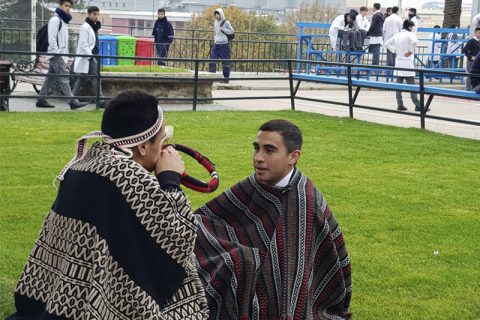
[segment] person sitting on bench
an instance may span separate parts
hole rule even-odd
[[[340,50],[345,50],[356,51],[357,41],[357,34],[361,34],[359,30],[355,30],[354,23],[358,14],[357,10],[352,10],[342,15],[337,16],[333,21],[330,27],[329,31],[329,35],[331,43],[333,50],[337,50],[337,45],[340,46]],[[337,39],[341,39],[341,41],[337,43]]]

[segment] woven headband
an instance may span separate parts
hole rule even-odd
[[[86,144],[89,139],[97,138],[102,138],[106,143],[123,151],[123,153],[114,149],[111,150],[112,154],[118,157],[132,158],[133,152],[129,149],[148,140],[157,134],[161,129],[163,122],[163,111],[158,107],[158,117],[153,126],[141,133],[134,135],[115,139],[105,134],[101,131],[97,131],[91,132],[78,139],[76,145],[76,151],[74,156],[66,166],[62,170],[56,178],[56,180],[64,181],[64,176],[70,167],[79,161],[83,159],[86,153]]]

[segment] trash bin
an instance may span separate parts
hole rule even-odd
[[[139,57],[153,58],[154,47],[154,43],[153,38],[137,38],[136,45],[136,56]],[[152,61],[153,60],[136,60],[135,63],[137,65],[151,65]]]
[[[118,48],[117,52],[119,57],[135,57],[136,47],[136,38],[131,36],[118,36],[117,38],[118,44]],[[134,59],[118,59],[117,65],[121,65],[128,66],[136,64]]]
[[[0,111],[8,111],[9,109],[9,105],[10,85],[10,69],[12,65],[13,64],[9,61],[0,61],[0,95],[4,95],[7,97],[0,97]]]
[[[99,36],[99,55],[117,56],[117,38],[114,36],[106,35],[103,35]],[[117,65],[117,59],[115,58],[102,58],[101,61],[101,65]]]

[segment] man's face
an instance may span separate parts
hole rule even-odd
[[[362,17],[366,17],[366,16],[368,12],[368,10],[364,11],[361,11],[360,13]]]
[[[259,131],[253,144],[254,148],[253,161],[254,171],[258,181],[265,184],[274,185],[287,175],[293,168],[299,157],[301,151],[297,150],[290,153],[288,152],[281,135],[277,132],[263,131]]]
[[[214,15],[216,20],[220,20],[221,18],[220,14],[219,13],[215,13],[215,15]]]
[[[352,23],[353,21],[350,15],[347,15],[347,21],[348,23]]]
[[[475,37],[478,39],[480,39],[480,31],[476,31],[475,33]]]
[[[161,19],[165,18],[165,12],[158,12],[158,14],[157,14],[159,19]]]
[[[96,11],[94,12],[93,12],[89,14],[88,13],[88,17],[91,21],[96,22],[99,20],[99,14],[101,14],[97,11]]]
[[[60,9],[61,9],[66,13],[70,13],[70,11],[72,7],[72,3],[68,2],[70,1],[65,1],[64,3],[60,5]]]

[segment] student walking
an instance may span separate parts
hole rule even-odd
[[[229,21],[225,17],[223,10],[221,8],[217,8],[214,12],[215,21],[214,24],[214,44],[211,50],[211,59],[221,59],[222,63],[223,75],[225,79],[224,82],[228,83],[230,75],[230,63],[229,61],[231,52],[227,35],[231,35],[234,34],[234,30]],[[216,73],[216,62],[211,62],[209,65],[209,72]]]
[[[101,84],[97,84],[97,80],[100,81],[97,77],[99,75],[98,58],[93,55],[98,55],[99,51],[98,44],[98,31],[101,27],[101,23],[99,20],[100,9],[95,6],[90,6],[87,10],[88,15],[80,30],[78,43],[76,53],[83,55],[88,55],[91,57],[76,57],[74,65],[74,72],[80,74],[86,74],[95,77],[84,77],[80,76],[77,80],[74,86],[73,93],[76,96],[81,93],[86,83],[90,82],[94,89],[96,95],[103,97],[103,92]],[[98,103],[96,108],[104,108],[104,103]]]
[[[36,104],[36,108],[54,108],[55,106],[48,103],[45,99],[53,85],[58,81],[65,96],[70,97],[68,104],[72,110],[86,106],[88,102],[81,102],[73,96],[70,86],[67,74],[66,64],[69,58],[68,56],[55,55],[57,56],[49,56],[49,67],[48,72],[39,94]],[[55,15],[49,20],[48,27],[48,41],[49,43],[47,53],[64,54],[69,54],[68,42],[69,38],[67,25],[71,21],[72,17],[69,13],[73,4],[72,0],[60,0],[59,6],[55,11]]]

